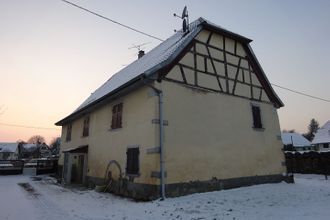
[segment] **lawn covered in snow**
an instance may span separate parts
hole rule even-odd
[[[295,174],[295,184],[280,183],[276,184],[266,184],[221,191],[197,194],[182,197],[165,199],[165,201],[137,202],[105,193],[99,193],[92,190],[64,188],[55,184],[53,179],[43,175],[41,180],[36,181],[31,177],[22,175],[12,176],[0,176],[0,219],[21,220],[75,220],[79,219],[88,220],[123,219],[244,219],[313,219],[330,219],[330,180],[325,180],[324,176],[318,175],[305,175]]]

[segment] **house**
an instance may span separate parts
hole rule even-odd
[[[111,191],[138,199],[153,199],[168,196],[177,196],[197,192],[202,192],[263,183],[280,182],[287,178],[284,174],[286,170],[282,148],[281,135],[277,111],[283,104],[272,88],[249,44],[251,40],[214,24],[202,18],[190,23],[186,31],[180,30],[149,52],[138,59],[115,74],[92,94],[72,113],[55,124],[62,127],[59,167],[63,167],[61,174],[65,183],[100,185],[105,184],[105,180],[111,178]]]
[[[0,160],[17,160],[18,158],[19,152],[18,147],[18,143],[0,143]]]
[[[319,129],[318,130],[315,135],[313,140],[312,143],[318,150],[319,151],[329,151],[330,149],[330,120],[329,120]]]
[[[33,158],[50,157],[51,155],[51,150],[48,145],[44,143],[40,144],[28,143],[21,143],[21,157],[24,158]]]
[[[315,147],[313,146],[312,145],[310,141],[309,141],[304,137],[300,134],[296,133],[282,133],[282,141],[284,146],[284,150],[291,151],[302,151],[315,150]]]

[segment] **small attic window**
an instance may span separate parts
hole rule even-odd
[[[261,117],[261,113],[260,106],[255,105],[251,105],[252,110],[253,124],[253,128],[260,129],[264,128],[263,127]]]

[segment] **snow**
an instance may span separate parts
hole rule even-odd
[[[307,146],[311,146],[311,143],[305,138],[300,134],[296,133],[282,133],[281,136],[283,144],[286,145],[293,144],[293,146],[300,147]]]
[[[196,31],[199,24],[205,20],[200,18],[195,21],[190,25],[193,29],[188,34],[183,37],[182,31],[178,31],[172,36],[166,40],[139,59],[135,61],[115,74],[106,82],[89,96],[75,111],[79,110],[91,103],[99,99],[123,85],[133,79],[143,74],[146,74],[156,67],[161,67],[162,63],[178,52],[178,50],[183,49],[181,46],[188,40],[190,36],[194,35]]]
[[[175,198],[169,198],[164,201],[136,202],[126,198],[118,197],[108,193],[101,193],[81,188],[65,188],[55,184],[55,180],[44,175],[40,181],[35,181],[28,176],[19,175],[15,176],[0,176],[0,219],[10,219],[40,220],[47,219],[51,220],[60,219],[75,220],[79,219],[90,220],[121,219],[270,219],[329,219],[330,211],[328,204],[330,200],[330,180],[325,180],[324,176],[318,175],[301,175],[295,174],[295,184],[280,183],[276,184],[266,184],[214,192],[196,194]]]
[[[0,152],[8,152],[15,153],[17,149],[18,145],[18,143],[0,143]]]
[[[316,133],[314,138],[312,142],[312,144],[329,143],[330,143],[330,120],[326,122]]]
[[[23,144],[23,147],[26,149],[37,148],[36,144],[32,144],[26,143],[28,144]]]

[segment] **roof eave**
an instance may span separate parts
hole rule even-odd
[[[108,102],[109,100],[118,97],[116,96],[121,96],[143,85],[144,84],[140,79],[142,74],[139,75],[123,85],[99,99],[72,113],[66,117],[59,121],[54,124],[57,126],[61,126],[70,122],[70,121],[80,117],[85,114],[88,114],[92,109],[97,108]]]

